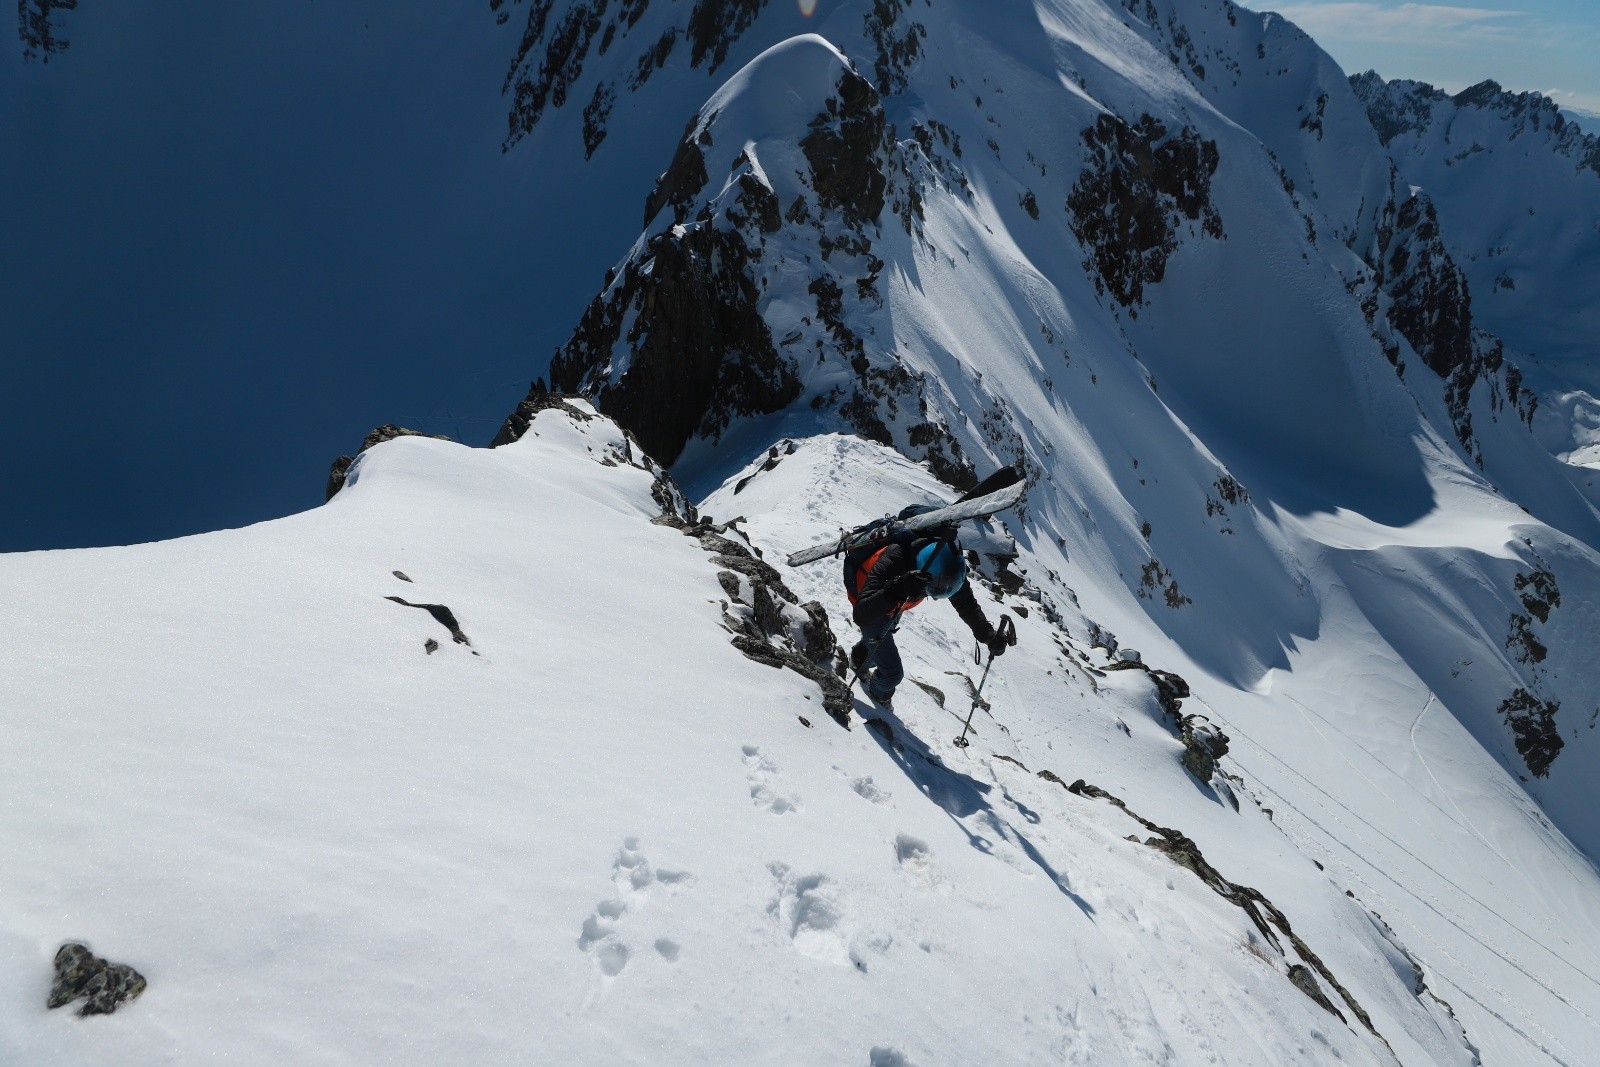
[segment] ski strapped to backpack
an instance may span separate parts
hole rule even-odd
[[[941,541],[956,544],[957,528],[954,523],[928,527],[908,528],[906,524],[910,519],[939,510],[930,505],[910,505],[894,517],[884,517],[851,533],[875,532],[883,535],[844,553],[844,582],[849,600],[854,605],[880,555],[891,545],[899,545],[906,551],[908,558],[915,559],[918,551],[931,542]]]
[[[1012,466],[996,472],[954,503],[943,507],[917,506],[843,533],[839,537],[790,554],[787,560],[788,566],[797,566],[867,547],[880,548],[909,534],[947,526],[953,528],[965,520],[986,517],[1014,506],[1022,499],[1027,486],[1021,472]]]

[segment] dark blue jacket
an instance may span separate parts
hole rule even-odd
[[[854,604],[853,618],[857,625],[863,627],[881,622],[890,616],[906,610],[908,604],[892,599],[886,588],[895,579],[914,570],[914,557],[908,548],[899,544],[890,544],[881,553],[867,575]],[[976,600],[969,580],[950,599],[958,614],[980,641],[987,641],[993,634],[993,629]]]

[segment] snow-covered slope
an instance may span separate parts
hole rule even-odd
[[[1512,347],[1541,403],[1533,424],[1542,443],[1558,458],[1583,468],[1579,476],[1589,486],[1597,441],[1593,425],[1600,412],[1596,335],[1600,328],[1600,140],[1564,116],[1553,102],[1538,93],[1510,93],[1490,80],[1451,96],[1426,84],[1401,80],[1385,82],[1370,71],[1351,80],[1386,148],[1409,182],[1422,188],[1438,207],[1444,240],[1470,280],[1475,317]]]
[[[1305,594],[1326,556],[1301,552],[1293,534],[1347,512],[1380,531],[1429,526],[1433,533],[1362,535],[1484,555],[1494,594],[1455,609],[1465,641],[1494,644],[1494,678],[1477,678],[1450,709],[1519,773],[1587,776],[1596,753],[1585,727],[1593,679],[1587,662],[1545,663],[1552,642],[1582,648],[1600,533],[1588,473],[1551,458],[1527,426],[1534,406],[1500,340],[1472,322],[1468,279],[1446,246],[1433,204],[1404,185],[1343,74],[1302,34],[1276,17],[1205,2],[1121,5],[1061,0],[1001,19],[981,6],[834,8],[815,34],[785,38],[749,62],[698,108],[645,207],[646,226],[551,366],[554,384],[591,395],[702,494],[775,438],[842,428],[895,447],[960,486],[980,467],[1021,458],[1046,488],[1034,496],[1035,533],[1110,580],[1104,592],[1214,673],[1245,689],[1290,663],[1285,650],[1319,631],[1322,606]],[[1562,825],[1594,847],[1587,803],[1546,797]],[[638,29],[584,67],[585,80],[632,68],[626,46]],[[1411,666],[1438,687],[1456,664],[1450,655],[1415,653]],[[1547,571],[1552,590],[1574,590],[1554,614],[1525,589]],[[1515,530],[1508,499],[1539,520]],[[739,48],[760,32],[735,20]],[[1495,529],[1487,542],[1452,531]]]
[[[376,446],[328,508],[270,524],[145,547],[3,557],[0,580],[27,627],[13,634],[1,754],[6,807],[0,880],[0,1051],[14,1063],[372,1062],[1057,1063],[1430,1063],[1519,1062],[1541,1045],[1552,1062],[1581,1063],[1597,1009],[1593,871],[1442,711],[1386,750],[1384,704],[1350,706],[1347,679],[1300,671],[1254,696],[1195,673],[1195,695],[1148,649],[1149,670],[1071,602],[1003,576],[1039,572],[1040,557],[995,523],[967,535],[998,581],[981,583],[985,612],[1015,618],[1021,642],[992,669],[971,749],[950,743],[968,709],[969,641],[952,612],[919,610],[901,631],[911,682],[877,727],[837,728],[814,681],[739,653],[794,655],[798,600],[817,599],[836,621],[847,611],[831,565],[770,573],[741,544],[801,544],[894,500],[940,500],[948,490],[883,446],[836,434],[782,446],[710,496],[706,507],[741,524],[684,524],[680,498],[613,425],[573,404],[538,411],[520,442],[488,452],[412,437]],[[54,946],[72,938],[142,970],[150,989],[110,1019],[82,1020],[42,1007]],[[1207,734],[1207,717],[1233,741],[1216,772],[1187,770],[1185,739]],[[448,607],[452,625],[390,598]]]
[[[1252,763],[1262,781],[1292,797],[1308,777],[1332,808],[1295,805],[1301,841],[1378,883],[1436,838],[1401,825],[1404,795],[1454,812],[1460,871],[1432,862],[1391,884],[1386,916],[1402,915],[1417,939],[1439,935],[1424,884],[1473,884],[1448,921],[1464,926],[1521,878],[1522,861],[1489,840],[1534,811],[1561,829],[1526,846],[1583,884],[1593,855],[1600,845],[1590,792],[1597,761],[1591,655],[1600,532],[1589,471],[1556,460],[1530,426],[1537,406],[1515,358],[1528,347],[1473,316],[1474,279],[1450,241],[1444,211],[1395,164],[1349,80],[1315,44],[1282,19],[1207,0],[1052,0],[997,14],[992,5],[836,4],[807,36],[780,32],[758,5],[721,28],[728,56],[752,56],[702,101],[639,84],[632,98],[694,114],[643,210],[645,226],[552,364],[552,384],[594,397],[704,497],[778,440],[843,430],[894,448],[956,487],[998,462],[1021,460],[1036,480],[1019,535],[1038,588],[1185,676],[1219,715],[1262,744]],[[1544,935],[1517,929],[1473,959],[1435,942],[1480,1042],[1502,1063],[1532,1054],[1581,1063],[1594,1013],[1568,1000],[1559,958],[1529,968],[1527,997],[1490,980]],[[567,92],[602,97],[636,66],[628,41],[692,37],[693,14],[667,5],[587,59]],[[1347,730],[1340,764],[1280,759],[1309,737]],[[551,139],[575,118],[548,112]],[[1561,316],[1570,287],[1545,305]],[[1552,1014],[1514,1015],[1541,1000]]]
[[[1050,546],[969,536],[979,553],[1020,553],[1001,570],[1025,578],[1018,594],[998,597],[1020,620],[1019,652],[1004,659],[994,724],[973,755],[999,772],[1007,759],[1099,785],[1151,820],[1191,835],[1216,866],[1278,901],[1303,898],[1276,879],[1307,860],[1339,889],[1348,891],[1401,948],[1384,951],[1422,964],[1434,1017],[1448,1001],[1485,1063],[1585,1062],[1600,1001],[1591,901],[1598,886],[1592,862],[1553,827],[1519,785],[1451,714],[1474,665],[1459,661],[1437,697],[1408,665],[1459,648],[1461,620],[1442,617],[1436,600],[1460,597],[1463,582],[1440,576],[1474,567],[1483,585],[1490,562],[1448,542],[1437,520],[1388,531],[1346,515],[1320,524],[1284,518],[1297,555],[1326,557],[1332,566],[1308,568],[1306,597],[1320,606],[1316,631],[1286,638],[1285,662],[1248,690],[1210,673],[1191,654],[1153,635],[1138,614],[1088,608],[1088,591],[1114,585],[1117,575],[1102,563],[1062,562]],[[878,499],[918,499],[914,477],[899,488],[898,465],[851,438],[820,437],[764,457],[705,502],[718,515],[743,514],[756,544],[794,545],[826,537],[831,523],[865,519]],[[1095,670],[1119,634],[1152,668],[1176,670],[1190,689],[1176,716],[1125,713],[1115,698],[1127,676]],[[911,676],[937,682],[965,646],[964,632],[952,617],[919,611],[909,630]],[[1217,776],[1200,787],[1181,770],[1179,737],[1203,730],[1209,719],[1231,742]],[[941,756],[952,757],[944,714],[914,692],[895,712]],[[831,566],[785,576],[794,588],[842,611]],[[1454,1039],[1395,1052],[1406,1063],[1455,1062],[1462,1048]],[[1345,926],[1306,940],[1362,956],[1372,948]],[[1507,528],[1485,523],[1473,532],[1482,552],[1505,552]],[[1247,588],[1258,580],[1248,555],[1216,577]],[[1263,810],[1285,837],[1275,844],[1255,836]],[[1323,900],[1304,921],[1339,921]],[[1333,1055],[1311,1047],[1291,1061],[1324,1062]],[[1251,1061],[1234,1046],[1219,1056],[1224,1063]],[[1236,634],[1219,629],[1214,644],[1234,645]]]
[[[1578,443],[1554,450],[1518,363],[1530,347],[1511,319],[1474,316],[1475,263],[1449,236],[1449,189],[1416,188],[1345,74],[1292,24],[1218,0],[839,2],[806,19],[789,4],[495,0],[490,8],[521,36],[506,82],[510,163],[602,219],[561,255],[600,287],[545,372],[575,406],[535,387],[486,453],[409,437],[367,451],[328,508],[258,528],[135,549],[0,558],[0,581],[28,624],[5,671],[6,852],[27,856],[0,881],[2,1033],[27,1061],[325,1058],[329,1061],[916,1063],[1586,1063],[1600,1044],[1600,821],[1594,814],[1600,513]],[[950,744],[968,707],[969,635],[937,604],[918,610],[902,632],[912,683],[872,728],[842,694],[833,640],[852,633],[835,566],[775,567],[784,553],[911,501],[944,499],[1006,461],[1028,471],[1026,504],[969,536],[986,612],[1016,617],[1021,641],[994,669],[972,749]],[[54,946],[76,936],[151,978],[144,999],[95,1030],[41,1008]],[[663,462],[717,525],[700,524],[645,452]]]
[[[1341,890],[1366,887],[1315,866],[1252,800],[1255,784],[1191,779],[1152,674],[1106,670],[1105,656],[1014,597],[985,591],[988,611],[1013,610],[1024,642],[997,667],[972,750],[955,750],[963,643],[947,619],[928,612],[905,632],[915,679],[891,732],[836,727],[812,681],[742,657],[729,638],[746,617],[702,542],[711,529],[651,521],[671,494],[611,423],[558,407],[541,412],[518,444],[488,453],[412,437],[373,448],[334,505],[290,520],[153,546],[5,557],[0,580],[27,627],[13,635],[2,752],[5,792],[0,1049],[14,1063],[393,1062],[1043,1063],[1160,1060],[1274,1064],[1332,1056],[1354,1063],[1417,1062],[1470,1063],[1459,1028],[1397,936]],[[868,512],[883,495],[937,498],[943,489],[904,459],[853,438],[812,441],[715,501],[759,506],[751,530],[786,540]],[[150,990],[108,1020],[43,1010],[51,953],[67,937],[141,969]],[[838,590],[817,570],[788,576],[837,612]],[[435,617],[392,600],[448,606],[461,643]],[[1076,777],[1128,802],[1128,812],[1084,787],[1065,788]]]

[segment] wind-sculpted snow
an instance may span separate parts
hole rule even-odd
[[[631,1062],[1584,1064],[1600,1041],[1600,822],[1596,818],[1600,494],[1589,483],[1600,405],[1529,339],[1582,333],[1585,277],[1538,266],[1539,240],[1580,264],[1584,169],[1553,149],[1554,126],[1473,96],[1448,125],[1485,149],[1405,154],[1415,132],[1380,132],[1346,74],[1290,23],[1219,0],[1041,0],[1037,4],[840,0],[807,18],[790,3],[491,0],[503,29],[507,158],[535,192],[527,211],[583,208],[525,251],[587,281],[553,358],[486,451],[408,435],[365,448],[326,508],[282,522],[157,546],[0,558],[0,586],[18,618],[0,716],[1,854],[0,974],[0,1059],[45,1063],[235,1060],[262,1062]],[[1017,461],[1029,478],[1019,507],[961,532],[982,610],[1014,619],[1020,639],[982,675],[968,630],[938,602],[908,613],[897,636],[909,673],[890,712],[850,697],[838,650],[856,637],[836,562],[786,569],[785,554],[911,503],[942,503],[995,466]],[[100,1028],[44,1013],[53,951],[77,937],[137,964],[152,984]],[[1517,201],[1508,161],[1521,149],[1551,205]],[[1504,252],[1471,243],[1512,222]],[[1548,321],[1504,314],[1512,295]]]

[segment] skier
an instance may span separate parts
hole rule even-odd
[[[1008,643],[987,620],[966,580],[966,566],[957,544],[947,537],[923,537],[852,551],[845,556],[844,577],[856,624],[862,629],[862,639],[852,648],[851,661],[869,697],[880,707],[892,708],[892,696],[905,675],[893,635],[901,615],[926,598],[948,599],[979,642],[986,646],[993,657],[1003,654]]]

